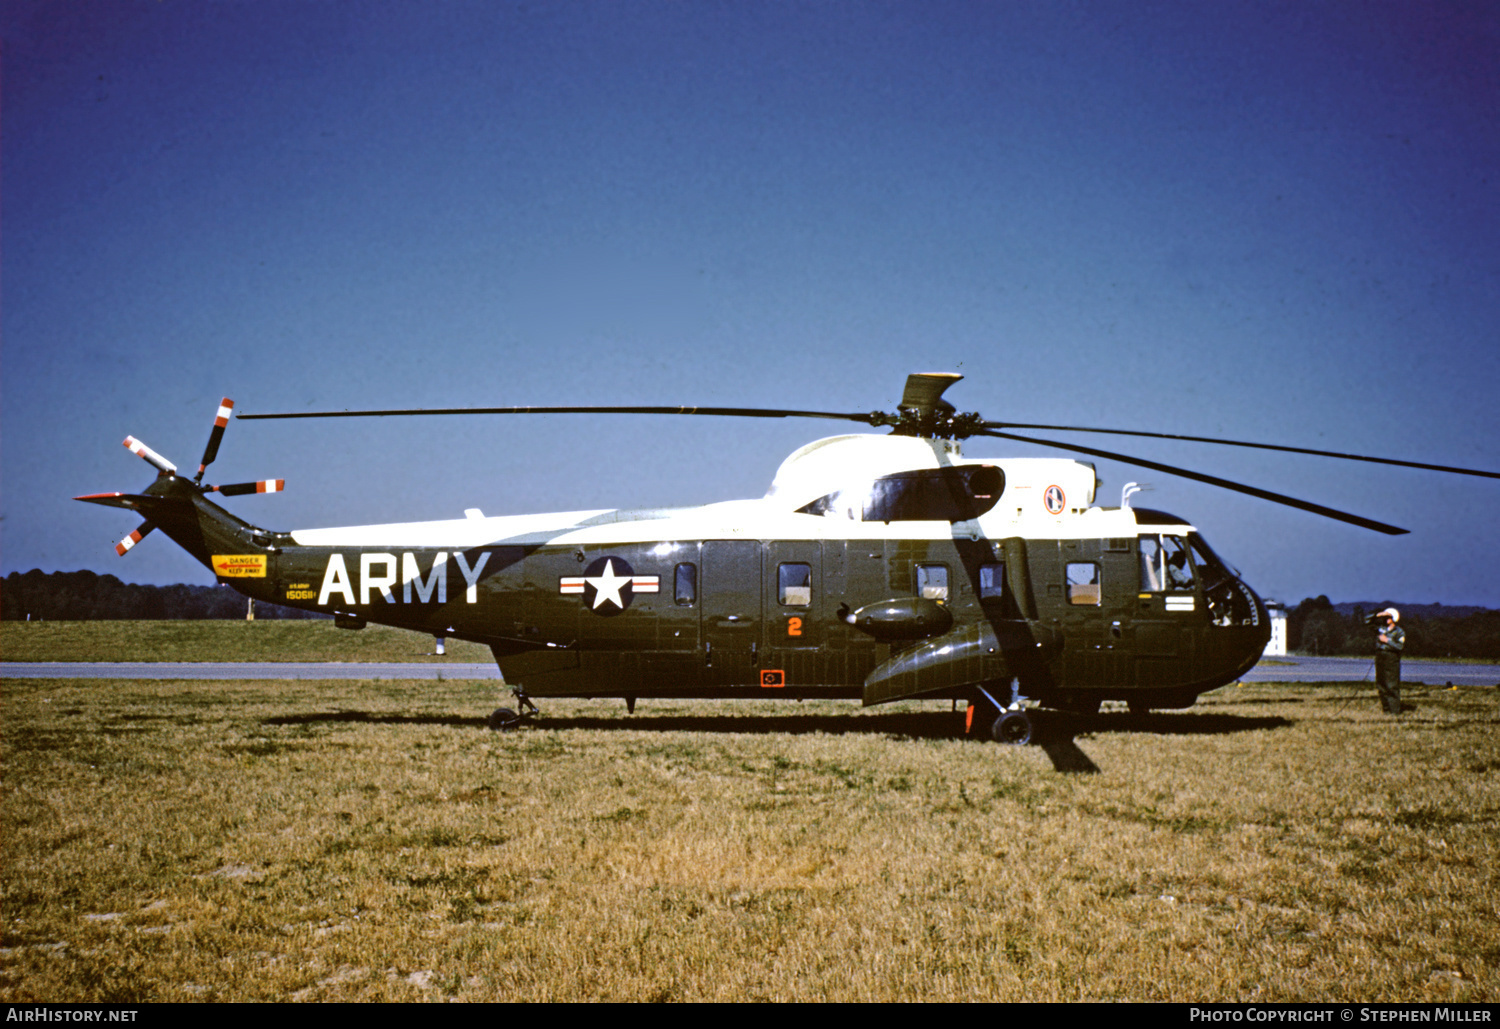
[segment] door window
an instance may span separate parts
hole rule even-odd
[[[782,606],[806,607],[811,605],[812,599],[811,567],[808,563],[789,562],[778,565],[778,598]]]

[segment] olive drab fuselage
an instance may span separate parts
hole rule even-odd
[[[872,703],[918,698],[968,698],[1014,679],[1032,699],[1063,707],[1111,698],[1175,708],[1240,676],[1257,662],[1271,629],[1263,605],[1187,523],[1158,511],[1090,507],[1095,485],[1092,465],[1068,460],[967,460],[953,442],[884,436],[844,436],[809,444],[787,459],[766,498],[689,508],[486,518],[477,511],[451,521],[271,533],[250,526],[164,475],[144,494],[103,501],[138,509],[237,590],[256,599],[334,614],[342,625],[383,624],[490,645],[505,680],[536,697],[841,697]]]
[[[1406,528],[1184,467],[1032,434],[1055,431],[1179,440],[1500,479],[1500,472],[1265,443],[1128,429],[999,421],[956,409],[943,395],[963,377],[950,371],[908,374],[897,411],[838,411],[732,406],[523,406],[303,411],[236,415],[248,419],[559,415],[566,414],[821,419],[890,429],[890,435],[841,435],[811,442],[785,459],[764,498],[676,509],[587,511],[490,517],[473,508],[457,520],[272,532],[248,524],[206,498],[282,491],[283,479],[205,484],[235,405],[222,399],[197,472],[189,479],[171,461],[131,436],[123,444],[160,473],[142,493],[93,493],[77,500],[133,510],[143,519],[114,549],[122,556],[159,528],[227,584],[254,598],[328,613],[346,629],[377,623],[489,645],[518,707],[496,709],[487,720],[493,730],[511,729],[538,712],[530,697],[652,697],[858,697],[867,705],[922,697],[967,700],[966,732],[982,711],[994,740],[1028,742],[1033,727],[1012,689],[1044,705],[1089,712],[1105,700],[1124,700],[1133,710],[1188,706],[1202,693],[1235,680],[1256,664],[1272,631],[1264,604],[1185,519],[1128,506],[1136,483],[1125,484],[1118,508],[1095,507],[1095,467],[1078,459],[966,459],[962,440],[1010,440],[1147,468],[1396,537]]]

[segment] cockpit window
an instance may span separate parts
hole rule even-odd
[[[1195,561],[1203,577],[1206,589],[1212,589],[1225,579],[1238,576],[1218,556],[1200,535],[1194,533],[1189,535],[1188,541],[1194,555]]]
[[[1260,616],[1260,609],[1248,587],[1238,579],[1238,574],[1221,559],[1200,535],[1193,533],[1187,537],[1200,573],[1212,623],[1218,626],[1235,626],[1258,625]]]
[[[828,494],[800,508],[799,513],[866,521],[899,521],[932,520],[955,522],[978,518],[995,506],[1004,490],[1004,474],[997,466],[971,465],[909,471],[881,477],[865,485]]]
[[[1188,546],[1182,537],[1173,535],[1141,536],[1139,540],[1140,572],[1140,591],[1145,592],[1192,591],[1196,584],[1196,574],[1188,552]]]
[[[1185,538],[1176,535],[1144,536],[1139,537],[1140,587],[1142,593],[1188,592],[1201,588],[1213,624],[1219,626],[1258,625],[1261,610],[1249,589],[1196,532]]]

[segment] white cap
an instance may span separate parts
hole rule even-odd
[[[1396,609],[1392,607],[1383,610],[1377,613],[1376,617],[1389,617],[1394,622],[1399,622],[1400,618],[1400,612]]]

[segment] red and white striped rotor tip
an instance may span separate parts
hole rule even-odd
[[[122,557],[128,552],[156,527],[150,522],[144,523],[115,546],[117,554]]]
[[[163,472],[169,474],[176,474],[177,466],[132,436],[127,436],[123,442],[124,446]]]
[[[200,482],[208,466],[216,457],[234,406],[232,399],[225,397],[218,408],[208,442],[194,481]]]
[[[220,485],[208,488],[208,492],[217,492],[225,496],[234,496],[255,493],[277,493],[285,490],[284,479],[272,479],[252,482]]]

